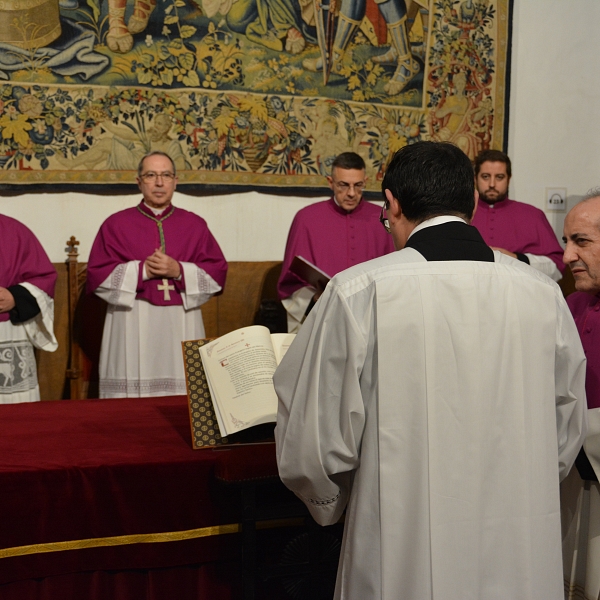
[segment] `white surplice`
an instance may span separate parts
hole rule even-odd
[[[41,312],[35,317],[22,323],[14,324],[9,321],[0,322],[0,404],[8,404],[39,401],[40,397],[34,351],[34,347],[40,349],[51,352],[55,351],[59,347],[53,331],[54,305],[53,299],[37,287],[29,283],[19,284],[28,290],[36,300]]]
[[[192,263],[181,261],[186,288],[182,293],[183,306],[155,306],[143,300],[136,300],[136,291],[141,261],[131,261],[118,265],[94,293],[106,301],[108,305],[102,341],[99,369],[101,398],[142,397],[186,394],[185,377],[181,341],[204,338],[205,334],[200,306],[209,300],[211,296],[220,291],[221,287],[203,269]],[[161,280],[157,279],[157,285],[161,285]]]
[[[600,484],[596,481],[582,480],[576,468],[572,470],[567,479],[561,483],[561,507],[563,534],[563,562],[565,585],[565,600],[600,600]],[[584,449],[597,477],[600,477],[600,408],[588,409],[588,432],[584,445]]]
[[[585,358],[575,325],[557,284],[524,264],[495,251],[495,262],[427,262],[415,249],[408,248],[352,268],[335,277],[307,319],[274,376],[280,409],[275,433],[280,477],[307,505],[316,521],[324,525],[336,523],[346,508],[345,527],[335,598],[349,600],[562,600],[562,579],[559,482],[570,471],[585,434]]]

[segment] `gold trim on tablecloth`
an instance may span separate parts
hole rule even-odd
[[[101,547],[107,547],[143,543],[161,543],[236,533],[241,531],[240,523],[235,523],[181,531],[157,533],[116,536],[36,544],[0,549],[0,559],[5,558],[52,552]]]
[[[238,533],[243,529],[240,523],[235,523],[181,531],[145,534],[139,534],[57,542],[36,544],[0,549],[0,559],[21,556],[69,550],[75,550],[100,547],[107,547],[143,543],[160,543],[178,541]],[[269,529],[283,527],[301,526],[304,521],[303,517],[297,518],[273,519],[256,522],[256,529]]]

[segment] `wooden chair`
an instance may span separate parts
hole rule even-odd
[[[266,261],[262,262],[229,262],[226,284],[222,294],[211,298],[202,308],[203,319],[207,338],[219,337],[237,329],[254,324],[262,300],[277,299],[276,285],[281,269],[281,261]]]
[[[70,363],[71,333],[71,316],[69,311],[70,299],[70,266],[68,262],[53,263],[58,275],[55,288],[54,305],[54,332],[58,342],[58,349],[53,353],[35,350],[41,400],[59,400],[71,397],[69,374]],[[70,246],[68,241],[68,252],[73,251],[74,246]],[[71,243],[78,244],[75,238],[71,238]]]

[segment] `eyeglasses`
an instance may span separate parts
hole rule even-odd
[[[385,215],[385,210],[386,212],[389,208],[389,201],[386,200],[383,205],[381,211],[379,218],[380,223],[382,224],[387,233],[391,233],[391,228],[389,223],[389,219]]]
[[[350,184],[346,182],[341,182],[333,181],[336,188],[344,192],[349,191],[352,187],[357,193],[361,193],[365,187],[365,182],[361,182],[354,184]]]
[[[176,176],[174,173],[168,172],[160,173],[150,172],[144,173],[139,176],[146,182],[153,182],[159,178],[166,182],[170,182],[174,180]]]

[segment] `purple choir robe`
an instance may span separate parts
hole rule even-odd
[[[338,273],[352,266],[394,251],[392,236],[387,233],[379,221],[380,208],[364,200],[350,213],[337,205],[333,198],[307,206],[298,212],[292,223],[288,237],[281,274],[278,284],[279,299],[289,298],[297,289],[308,285],[288,269],[295,255],[301,256],[332,277]]]
[[[37,377],[34,347],[48,351],[56,350],[57,342],[53,332],[53,299],[57,273],[37,238],[25,225],[8,216],[0,215],[0,286],[11,289],[17,310],[0,314],[0,404],[7,404],[38,401],[40,397]]]
[[[543,211],[528,204],[508,199],[490,205],[480,200],[472,223],[478,229],[488,246],[503,248],[511,252],[546,256],[554,262],[561,273],[564,273],[565,266],[562,261],[563,251],[559,244],[555,234]]]
[[[139,206],[124,210],[111,216],[103,223],[92,247],[88,265],[88,291],[94,292],[109,303],[104,329],[99,365],[100,397],[129,397],[186,394],[185,376],[181,354],[181,340],[205,337],[200,305],[224,287],[227,268],[226,260],[203,219],[194,213],[170,206],[157,218],[142,202]],[[155,278],[143,280],[144,260],[161,247],[166,254],[181,264],[180,280]],[[128,278],[128,273],[133,273],[138,279]],[[186,277],[198,277],[193,281],[186,281]],[[137,263],[136,269],[130,269],[131,263]],[[195,299],[190,306],[190,293]]]
[[[161,244],[159,229],[153,214],[142,201],[138,207],[129,208],[114,214],[103,223],[91,249],[87,270],[87,288],[90,293],[97,289],[107,278],[119,264],[137,260],[144,262]],[[209,230],[205,220],[191,212],[171,206],[161,215],[165,244],[164,252],[175,260],[193,263],[208,273],[220,286],[224,287],[227,270],[227,262],[217,242]],[[169,281],[175,288],[168,301],[158,288],[156,279],[142,280],[143,268],[140,267],[136,300],[144,300],[157,306],[182,305],[181,291],[185,289],[184,278]]]
[[[56,271],[35,235],[24,225],[11,217],[0,215],[0,242],[1,246],[0,273],[0,286],[6,288],[24,283],[29,283],[35,286],[52,298],[57,277]],[[0,322],[5,322],[9,320],[9,313],[0,313]]]
[[[586,390],[588,409],[600,408],[600,300],[598,296],[583,292],[574,292],[567,297],[567,302],[576,324],[587,360],[586,373]]]

